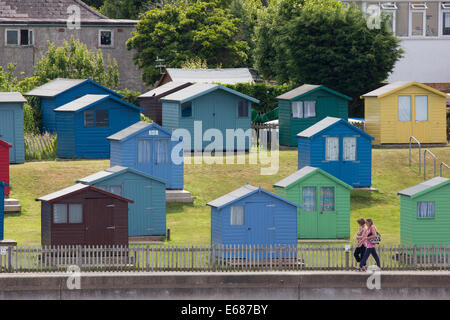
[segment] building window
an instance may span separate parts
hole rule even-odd
[[[396,12],[398,8],[396,3],[394,2],[388,2],[384,3],[381,3],[381,8],[383,16],[387,19],[388,19],[388,23],[391,33],[392,31],[395,35],[396,27]]]
[[[238,117],[241,118],[247,118],[249,114],[248,109],[248,101],[246,100],[240,100],[238,104]]]
[[[321,212],[330,212],[335,211],[335,188],[333,187],[321,187],[320,189],[321,193],[320,196],[320,200]]]
[[[316,116],[316,102],[314,101],[304,101],[304,118],[315,118]]]
[[[167,164],[169,163],[170,153],[170,141],[167,139],[156,139],[155,142],[155,163],[158,164]]]
[[[142,163],[140,164],[147,163],[152,163],[152,140],[139,140],[138,143],[138,163]]]
[[[442,26],[443,24],[442,33],[444,35],[450,35],[450,10],[448,11],[444,11],[443,14],[443,19]],[[449,10],[450,8],[450,2],[449,4]]]
[[[230,225],[244,225],[244,207],[242,206],[231,206],[230,213]]]
[[[418,218],[434,218],[435,216],[435,207],[434,202],[418,202],[417,205],[417,212]]]
[[[96,126],[99,127],[108,127],[109,125],[109,117],[108,110],[96,110]]]
[[[181,116],[184,117],[191,117],[192,115],[192,102],[187,102],[182,104],[181,105]]]
[[[83,212],[82,208],[83,208],[82,204],[69,204],[69,223],[72,224],[78,224],[83,222]]]
[[[6,45],[15,45],[26,46],[33,45],[34,43],[34,37],[33,30],[27,29],[6,29]]]
[[[316,187],[303,187],[302,190],[302,211],[307,212],[315,212],[316,210],[317,197],[316,192]]]
[[[402,122],[403,122],[411,121],[411,96],[399,96],[398,99],[398,120]]]
[[[63,224],[67,223],[67,205],[65,204],[54,204],[53,207],[53,223],[56,224]]]
[[[292,113],[292,117],[295,118],[303,118],[303,102],[301,101],[294,101],[291,103]]]
[[[426,21],[427,19],[426,15],[426,11],[428,8],[425,3],[410,3],[409,20],[409,35],[414,37],[415,36],[420,36],[422,37],[426,35]]]
[[[95,116],[94,111],[90,111],[90,110],[88,111],[84,111],[84,126],[87,127],[93,127],[95,123]]]
[[[415,120],[418,121],[428,121],[428,96],[415,96]]]
[[[122,196],[122,186],[120,185],[113,185],[109,186],[108,190],[109,192],[119,196]]]
[[[343,140],[343,160],[346,161],[356,161],[356,137],[344,137]]]
[[[99,33],[99,46],[104,47],[109,47],[113,46],[113,32],[110,30],[100,30]]]
[[[326,161],[338,161],[339,159],[339,138],[337,137],[326,137],[326,153],[325,157]]]

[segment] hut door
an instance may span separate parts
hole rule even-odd
[[[10,159],[10,163],[15,161],[15,154],[14,147],[15,143],[14,138],[14,121],[13,112],[11,111],[0,111],[0,139],[5,141],[12,145],[13,145],[13,149],[10,150],[9,155]]]
[[[162,178],[170,182],[171,182],[171,160],[170,143],[170,139],[166,138],[156,139],[155,137],[154,142],[153,171],[153,173]]]
[[[266,202],[252,202],[246,204],[245,211],[245,224],[247,228],[248,236],[248,244],[253,245],[261,245],[265,246],[270,245],[274,243],[275,226],[274,225],[273,212],[271,204]]]
[[[317,206],[317,187],[313,186],[304,186],[301,191],[302,207],[299,211],[300,212],[298,222],[299,227],[298,230],[298,237],[302,239],[313,239],[318,237],[318,214],[319,214]]]
[[[114,223],[114,204],[112,199],[99,198],[101,199],[86,199],[86,205],[87,211],[85,216],[86,218],[86,244],[91,245],[108,245],[113,244],[115,228]]]
[[[335,199],[335,187],[320,187],[318,190],[319,194],[318,195],[319,200],[318,207],[319,212],[318,217],[318,238],[323,239],[331,239],[336,238],[336,222]]]

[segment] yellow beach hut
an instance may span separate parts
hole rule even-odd
[[[422,143],[447,143],[446,126],[446,94],[421,83],[413,81],[412,82],[398,81],[384,86],[368,93],[363,95],[365,106],[365,123],[366,131],[375,138],[374,144],[401,144],[408,143],[412,135]]]

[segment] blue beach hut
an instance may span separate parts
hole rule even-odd
[[[183,147],[181,138],[172,141],[172,132],[154,123],[149,123],[140,121],[134,124],[109,137],[111,151],[110,166],[121,166],[133,168],[147,174],[167,181],[167,189],[181,190],[184,186],[184,172]]]
[[[42,120],[43,130],[52,133],[56,133],[56,115],[53,111],[57,108],[77,99],[87,94],[91,94],[112,95],[118,98],[122,98],[123,96],[116,92],[103,86],[92,80],[88,79],[71,79],[57,78],[41,86],[36,88],[25,94],[25,96],[33,96],[39,98],[42,112]]]
[[[372,153],[372,143],[373,137],[343,119],[328,117],[297,134],[298,142],[298,168],[299,170],[307,166],[316,167],[321,169],[348,184],[354,187],[371,187]]]
[[[161,236],[165,236],[166,232],[166,181],[146,174],[142,172],[126,167],[115,166],[78,180],[77,183],[90,185],[117,195],[135,201],[129,204],[128,217],[128,233],[130,237]]]
[[[94,95],[90,94],[77,99],[54,110],[56,115],[57,143],[57,154],[59,158],[79,158],[100,159],[109,158],[110,154],[110,146],[107,137],[139,121],[141,109],[138,107],[118,98],[113,95]]]
[[[4,206],[5,192],[5,188],[8,187],[8,184],[4,182],[0,181],[0,240],[4,240]]]
[[[0,92],[0,139],[12,145],[12,147],[9,152],[9,162],[15,164],[25,163],[24,127],[23,104],[27,102],[20,92]]]

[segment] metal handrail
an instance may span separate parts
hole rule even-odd
[[[426,154],[428,153],[433,157],[434,161],[434,177],[436,177],[436,166],[437,158],[430,150],[426,149],[425,148],[424,155],[424,178],[426,181]]]
[[[421,143],[413,136],[411,136],[409,140],[409,166],[411,166],[412,158],[412,140],[413,140],[418,144],[419,148],[419,174],[421,170]]]
[[[443,172],[442,170],[444,165],[447,169],[450,169],[450,166],[443,162],[441,162],[440,165],[440,177],[443,177]]]

